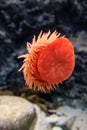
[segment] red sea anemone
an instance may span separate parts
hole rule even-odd
[[[27,42],[27,47],[28,53],[24,55],[19,56],[19,58],[24,58],[24,62],[21,68],[19,69],[23,71],[24,77],[25,80],[27,85],[28,85],[30,89],[35,88],[33,89],[37,89],[43,92],[46,92],[47,89],[49,91],[55,89],[54,84],[58,84],[67,79],[72,73],[74,68],[75,62],[74,49],[72,44],[68,39],[63,36],[64,37],[60,37],[60,33],[59,35],[56,31],[51,34],[50,30],[49,32],[45,33],[40,32],[39,36],[37,37],[37,41],[35,35],[32,41],[32,44],[28,43]]]

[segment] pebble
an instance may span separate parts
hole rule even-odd
[[[47,120],[48,122],[53,124],[58,122],[58,116],[54,114],[50,115],[48,118],[47,116]]]
[[[64,130],[60,127],[55,126],[55,127],[52,128],[52,130]]]

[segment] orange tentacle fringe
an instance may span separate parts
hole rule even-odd
[[[51,33],[49,30],[47,33],[43,33],[42,30],[36,40],[36,39],[35,35],[34,37],[31,44],[29,43],[27,43],[27,47],[28,53],[24,55],[19,56],[19,58],[24,58],[24,62],[20,69],[18,70],[21,71],[22,69],[24,76],[24,80],[25,78],[26,84],[30,87],[28,88],[32,89],[36,90],[37,89],[43,92],[49,91],[55,89],[54,83],[55,84],[57,84],[62,82],[62,81],[67,79],[71,74],[74,68],[75,60],[74,55],[74,51],[73,47],[71,43],[68,39],[63,37],[58,37],[60,36],[60,32],[59,35],[55,30],[51,35]]]

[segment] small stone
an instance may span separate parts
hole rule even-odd
[[[22,98],[14,96],[0,96],[0,130],[31,130],[31,125],[32,127],[33,122],[35,122],[36,116],[35,110],[33,104],[32,104],[26,100]]]
[[[55,126],[55,127],[52,128],[52,130],[64,130],[60,127]]]
[[[50,115],[48,118],[47,116],[47,121],[52,124],[59,122],[58,121],[58,116],[54,114]]]

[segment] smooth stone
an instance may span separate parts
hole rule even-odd
[[[52,128],[52,130],[64,130],[60,127],[55,126],[55,127]]]
[[[33,128],[31,129],[31,127],[35,121],[36,119],[36,115],[34,105],[25,99],[24,99],[20,97],[12,96],[0,96],[0,130],[29,130],[33,130]]]
[[[46,115],[36,104],[35,107],[35,108],[37,116],[37,120],[34,130],[51,130],[51,126],[47,120]]]
[[[47,121],[52,124],[59,122],[57,121],[59,120],[57,115],[55,114],[50,115],[48,118],[47,116]]]

